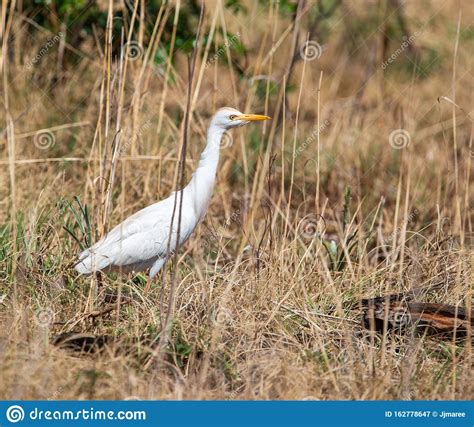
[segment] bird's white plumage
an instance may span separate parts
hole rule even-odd
[[[107,269],[117,269],[125,272],[150,270],[149,277],[154,277],[162,267],[171,252],[188,240],[197,225],[204,216],[212,194],[219,158],[220,144],[223,134],[226,130],[246,124],[254,120],[266,120],[267,116],[246,115],[232,108],[222,108],[213,116],[208,130],[206,147],[202,153],[198,166],[189,183],[185,188],[163,200],[147,207],[137,212],[112,229],[109,233],[91,247],[81,253],[75,268],[80,274],[90,274],[96,271]],[[178,246],[176,243],[181,195],[182,193],[181,222]]]
[[[114,228],[103,238],[92,247],[81,253],[76,268],[82,275],[107,268],[120,268],[124,271],[141,271],[150,268],[158,261],[166,259],[168,248],[168,242],[171,234],[171,240],[169,246],[170,250],[174,250],[176,246],[178,215],[176,210],[172,234],[170,232],[175,194],[171,194],[168,198],[139,211]],[[184,192],[180,236],[180,244],[185,242],[197,224],[194,220],[195,216],[189,209],[190,199],[185,188]],[[178,204],[181,196],[178,194]]]

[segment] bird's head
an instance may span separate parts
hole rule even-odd
[[[225,107],[218,110],[212,119],[212,125],[219,127],[225,130],[231,129],[235,127],[239,127],[247,124],[253,121],[262,121],[270,119],[270,117],[264,115],[250,114],[245,114],[233,108]]]

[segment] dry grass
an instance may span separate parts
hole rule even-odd
[[[267,112],[275,118],[268,126],[236,130],[231,146],[223,148],[217,184],[206,219],[180,254],[178,265],[169,264],[164,278],[156,280],[149,295],[144,295],[144,276],[80,278],[70,267],[80,247],[64,230],[64,224],[83,237],[67,202],[77,194],[89,209],[93,241],[111,225],[168,194],[176,185],[188,78],[186,57],[180,51],[159,66],[150,61],[161,46],[164,19],[171,22],[182,13],[176,6],[163,7],[158,17],[136,15],[136,32],[124,32],[125,40],[138,40],[144,50],[134,62],[112,50],[110,33],[72,47],[64,36],[33,66],[25,67],[54,35],[36,27],[21,12],[9,13],[3,27],[3,94],[0,184],[0,295],[5,295],[0,306],[0,399],[121,399],[133,397],[161,399],[474,399],[472,345],[429,338],[378,336],[361,330],[359,299],[442,282],[442,289],[424,295],[424,300],[471,307],[473,291],[472,78],[472,11],[468,1],[407,2],[404,12],[411,31],[418,31],[411,50],[407,47],[384,70],[380,64],[401,46],[398,41],[384,43],[384,26],[391,16],[386,2],[366,1],[378,19],[372,28],[357,28],[366,8],[344,4],[329,22],[331,38],[321,41],[322,57],[312,61],[290,61],[306,38],[308,10],[302,5],[300,21],[276,12],[273,6],[247,2],[248,16],[233,13],[218,2],[204,13],[203,34],[238,33],[248,50],[246,58],[233,58],[232,49],[223,49],[218,61],[210,60],[213,40],[198,50],[191,106],[191,130],[187,155],[187,176],[192,172],[203,146],[207,120],[216,108],[227,104],[250,112]],[[54,336],[69,331],[115,336],[120,343],[93,355],[78,355],[51,345]],[[150,359],[147,345],[132,344],[134,337],[158,338],[166,311],[173,310],[173,322],[165,352]],[[335,269],[317,232],[345,253],[344,264]],[[108,294],[132,301],[92,320],[88,314],[107,307]],[[399,150],[388,137],[396,129],[406,129],[412,141]],[[423,71],[413,72],[399,67],[409,61],[423,63]],[[75,57],[75,66],[61,66],[61,51]],[[176,272],[173,308],[167,306],[174,267]],[[145,19],[156,23],[153,35],[142,32]],[[229,65],[234,59],[244,68],[241,76]],[[46,140],[37,131],[47,129]]]

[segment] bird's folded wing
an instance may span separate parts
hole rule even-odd
[[[166,213],[169,209],[170,199],[169,198],[149,206],[137,212],[116,226],[91,247],[82,252],[79,256],[80,261],[92,253],[100,251],[105,252],[111,247],[118,243],[123,242],[130,237],[136,234],[149,233],[161,226],[165,226],[166,223],[171,224],[171,217]]]
[[[139,211],[115,227],[105,236],[94,245],[80,254],[79,262],[91,256],[95,257],[99,264],[126,265],[158,257],[167,256],[174,199],[173,195],[169,198]],[[183,207],[180,234],[180,242],[187,240],[195,225],[190,214],[190,210]],[[173,231],[169,245],[170,252],[176,248],[176,234],[178,226],[178,213],[176,212],[173,221]]]

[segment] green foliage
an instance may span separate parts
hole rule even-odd
[[[0,224],[0,263],[2,264],[6,263],[9,251],[9,249],[11,246],[11,241],[10,228],[9,224],[4,223],[6,224]]]
[[[181,327],[179,323],[175,323],[173,329],[173,338],[171,354],[176,364],[180,368],[184,368],[187,360],[193,349],[193,346],[186,341],[182,332]]]
[[[255,153],[258,153],[260,149],[262,143],[261,132],[257,128],[253,128],[250,133],[250,137],[249,146],[251,150]]]
[[[260,100],[266,99],[267,95],[276,98],[279,92],[279,84],[271,80],[266,80],[262,79],[255,82],[256,86],[256,94]],[[291,88],[288,84],[286,90],[290,92]]]
[[[107,9],[99,7],[98,3],[85,0],[60,0],[56,1],[48,0],[34,0],[33,7],[25,10],[29,17],[39,25],[56,34],[60,31],[64,30],[62,24],[67,28],[67,39],[68,43],[74,46],[78,46],[88,37],[93,35],[93,28],[105,30],[107,21]],[[114,21],[113,26],[118,35],[122,23]],[[74,56],[68,56],[65,59],[73,60]]]
[[[54,1],[48,0],[35,0],[33,8],[28,8],[26,12],[38,25],[47,29],[56,34],[63,29],[62,24],[67,28],[67,42],[71,45],[80,49],[82,43],[87,39],[94,36],[94,30],[100,40],[104,40],[108,14],[107,7],[96,2],[65,0]],[[195,0],[191,0],[182,4],[177,25],[174,52],[180,51],[186,54],[192,51],[195,41],[195,34],[200,14],[200,3]],[[112,25],[113,43],[113,56],[119,56],[123,28],[127,26],[130,22],[135,4],[134,0],[124,1],[125,8],[115,8]],[[159,0],[144,1],[146,18],[144,33],[145,47],[153,31],[154,21],[163,2]],[[163,32],[162,43],[163,48],[159,50],[155,59],[157,64],[164,63],[171,50],[171,45],[174,17],[172,12],[167,21]],[[71,55],[66,51],[65,62],[74,62],[75,55]],[[142,3],[140,0],[138,8],[139,14]],[[137,20],[135,25],[139,25]]]
[[[467,42],[471,41],[471,43],[474,39],[474,24],[472,24],[466,27],[461,27],[460,30],[459,38],[461,42]],[[451,38],[455,38],[454,37],[457,31],[457,27],[455,33],[451,35]]]
[[[74,196],[74,200],[76,203],[77,207],[68,200],[61,199],[58,203],[58,207],[62,213],[67,212],[72,213],[72,221],[68,221],[62,228],[79,244],[81,251],[91,246],[93,241],[91,224],[89,211],[87,205],[82,204],[78,196]],[[76,235],[76,229],[79,229],[80,235]]]
[[[234,13],[242,12],[247,13],[248,11],[248,9],[244,6],[240,0],[227,0],[225,4],[225,7],[229,9]]]
[[[442,59],[439,52],[435,48],[427,47],[418,47],[416,57],[412,57],[409,53],[405,51],[398,55],[395,60],[386,67],[385,71],[388,75],[393,76],[400,75],[402,79],[410,78],[414,75],[418,78],[422,79],[427,77],[441,66],[442,62]]]
[[[337,12],[341,3],[341,0],[318,0],[309,12],[309,29],[312,29],[314,33],[313,36],[320,40],[328,40],[334,27],[339,19]]]
[[[327,367],[327,362],[326,357],[323,351],[319,350],[315,350],[305,349],[302,355],[302,360],[305,362],[313,363],[322,367],[325,368]]]
[[[417,77],[424,78],[436,70],[441,66],[441,58],[439,54],[436,49],[432,48],[423,48],[420,56],[414,64],[410,67],[409,71],[414,71]]]
[[[9,275],[11,272],[11,265],[10,261],[12,250],[12,245],[13,243],[11,237],[10,228],[9,224],[0,224],[0,264],[3,268],[0,268],[0,280],[7,280]],[[0,295],[4,295],[2,291],[0,291]]]
[[[0,269],[0,278],[8,279],[12,273],[12,261],[14,254],[14,249],[16,253],[24,251],[26,238],[25,217],[21,211],[17,213],[16,221],[7,223],[0,226],[0,265],[2,266]],[[16,228],[16,240],[14,243],[13,234],[13,230],[12,226]]]
[[[241,159],[233,159],[232,161],[230,173],[228,178],[230,183],[230,184],[235,185],[239,182],[240,178],[244,172],[241,162],[239,160]]]
[[[133,277],[132,281],[134,285],[139,285],[137,286],[142,287],[146,285],[147,283],[147,277],[142,273],[138,273]]]
[[[357,229],[351,233],[348,233],[348,227],[350,223],[350,213],[349,208],[351,197],[351,186],[345,187],[343,209],[343,226],[344,240],[339,246],[335,241],[331,241],[323,239],[321,241],[328,254],[330,262],[329,267],[330,270],[339,272],[343,270],[347,262],[347,256],[351,254],[357,242],[356,238],[357,234]]]
[[[38,7],[43,7],[52,13],[56,13],[60,17],[68,17],[77,16],[76,14],[82,11],[86,7],[89,2],[86,0],[61,0],[57,1],[49,0],[34,0],[33,4]],[[41,13],[38,18],[45,18],[46,14]]]
[[[232,361],[232,358],[227,353],[223,353],[221,356],[221,361],[224,374],[227,380],[233,382],[233,381],[237,381],[239,376],[238,372]]]
[[[237,63],[236,57],[237,58],[246,54],[246,48],[242,42],[240,33],[229,33],[231,32],[224,33],[220,28],[214,37],[214,39],[209,48],[208,64],[216,62],[228,63],[228,51],[230,52],[230,56],[233,62],[233,64],[239,74],[241,74],[241,70]],[[202,40],[203,47],[207,45],[210,35],[206,34]]]
[[[296,11],[297,7],[297,2],[295,2],[291,0],[282,0],[278,1],[278,9],[280,13],[284,16],[289,16],[293,15]],[[261,5],[268,4],[268,2],[263,0],[260,0]]]

